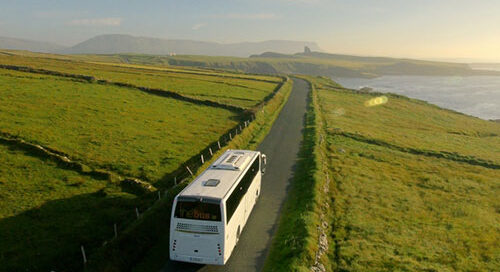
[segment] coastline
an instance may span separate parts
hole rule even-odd
[[[332,79],[346,88],[359,89],[367,87],[377,92],[390,93],[406,96],[410,98],[422,100],[426,102],[440,107],[485,120],[495,120],[500,119],[500,77],[492,76],[469,76],[465,77],[457,76],[384,76],[371,79],[361,78],[353,78],[337,77]]]

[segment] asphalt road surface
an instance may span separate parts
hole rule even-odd
[[[287,102],[272,127],[269,133],[257,149],[267,155],[268,160],[266,172],[262,181],[261,195],[250,216],[246,225],[241,234],[240,239],[229,260],[225,266],[199,265],[169,261],[161,271],[201,271],[205,272],[218,271],[244,272],[249,271],[261,271],[268,253],[272,238],[275,232],[279,218],[279,214],[287,194],[289,184],[292,177],[299,150],[304,122],[304,116],[306,111],[309,88],[306,82],[298,79],[294,79],[293,89]]]

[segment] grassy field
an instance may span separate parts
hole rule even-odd
[[[120,174],[134,176],[153,181],[160,179],[163,175],[175,169],[183,162],[196,154],[208,144],[216,140],[238,122],[238,115],[225,109],[197,105],[168,98],[157,97],[132,89],[80,82],[65,78],[20,72],[0,69],[0,92],[3,98],[0,104],[0,126],[2,131],[19,136],[23,139],[59,150],[91,166],[112,170]]]
[[[99,180],[86,176],[79,175],[77,172],[61,169],[53,162],[35,157],[11,147],[0,144],[0,202],[0,232],[2,236],[0,246],[0,271],[72,271],[81,269],[81,260],[80,245],[85,245],[87,249],[98,246],[104,241],[113,238],[113,223],[121,224],[132,220],[134,215],[133,208],[140,203],[136,196],[122,191],[119,187],[105,180]]]
[[[131,84],[136,86],[160,89],[176,92],[182,95],[202,100],[206,100],[247,108],[255,106],[274,91],[281,79],[276,77],[247,76],[235,75],[228,73],[216,73],[209,71],[184,70],[133,65],[78,61],[79,57],[50,58],[41,53],[37,56],[14,54],[9,54],[0,54],[0,64],[21,66],[73,74],[92,76],[96,79]]]
[[[375,103],[380,94],[367,94],[332,88],[335,84],[321,79],[315,84],[320,114],[325,126],[329,171],[334,183],[332,190],[335,217],[332,222],[330,261],[332,270],[358,271],[362,270],[385,271],[389,270],[408,271],[492,271],[500,266],[500,212],[498,203],[500,167],[500,126],[495,123],[438,108],[423,102],[394,95],[389,95]]]
[[[73,61],[84,62],[94,64],[98,64],[138,68],[142,68],[172,72],[189,73],[194,74],[211,75],[219,77],[227,77],[274,82],[280,82],[283,80],[278,77],[270,75],[252,75],[231,70],[223,70],[214,68],[213,70],[205,68],[178,66],[169,65],[167,56],[138,54],[111,54],[89,55],[82,54],[74,55],[63,55],[44,53],[38,53],[27,51],[0,49],[0,55],[7,56],[18,56],[40,58],[54,60]],[[204,56],[196,56],[200,59],[204,59]]]
[[[340,211],[338,221],[343,222],[337,226],[335,239],[339,247],[335,254],[336,267],[352,271],[371,269],[381,271],[393,270],[406,271],[422,270],[443,271],[493,271],[500,266],[499,243],[500,245],[500,222],[498,196],[500,189],[498,182],[499,170],[495,170],[447,160],[411,154],[376,145],[364,143],[338,135],[329,135],[328,143],[331,148],[343,148],[347,152],[338,154],[332,151],[331,161],[333,177],[338,184],[338,191],[335,199]]]
[[[367,107],[364,103],[375,97],[368,95],[354,95],[348,91],[322,92],[323,86],[317,86],[321,100],[329,106],[323,108],[326,116],[328,129],[332,130],[338,129],[365,138],[376,140],[403,148],[420,150],[446,154],[457,153],[457,156],[468,157],[491,162],[500,165],[500,127],[494,123],[450,111],[440,109],[423,101],[413,100],[389,94],[387,104],[379,106]]]

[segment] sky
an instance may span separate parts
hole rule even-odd
[[[46,41],[70,46],[97,35],[106,34],[124,34],[171,39],[187,39],[220,42],[224,43],[248,41],[279,40],[315,41],[325,52],[373,56],[383,56],[449,60],[483,61],[500,62],[500,0],[312,0],[233,0],[229,1],[215,0],[206,1],[184,0],[170,1],[146,0],[114,1],[106,0],[66,1],[50,0],[41,1],[29,0],[0,0],[0,36]]]

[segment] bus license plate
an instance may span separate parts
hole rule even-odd
[[[192,257],[188,258],[191,260],[189,261],[197,262],[201,262],[202,260],[202,258]]]

